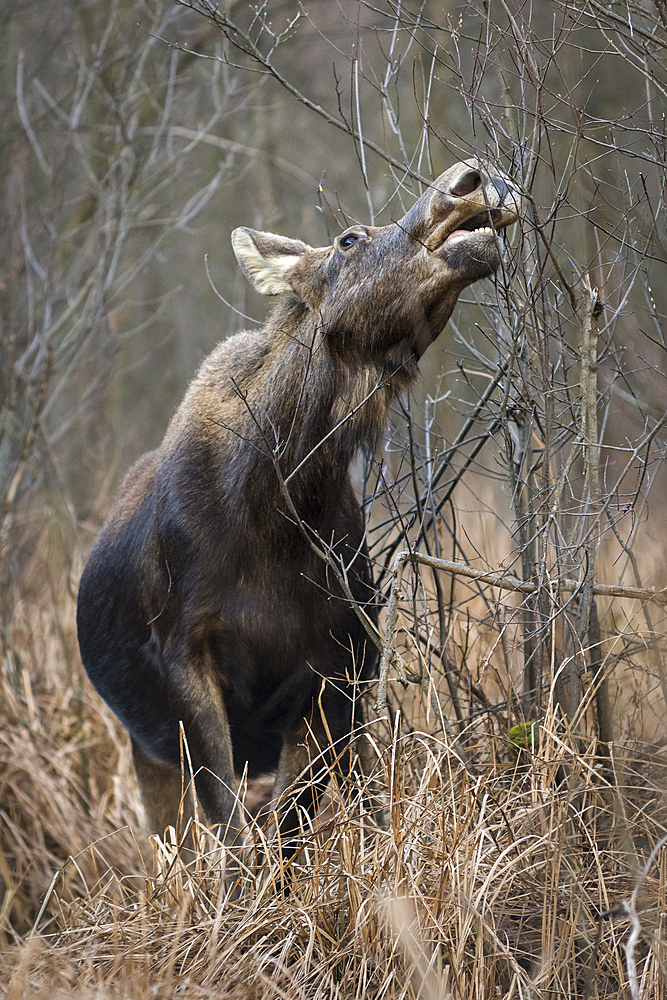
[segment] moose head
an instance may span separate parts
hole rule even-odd
[[[303,242],[245,228],[235,230],[231,239],[239,263],[256,290],[269,296],[287,292],[301,301],[324,325],[323,330],[334,352],[350,350],[364,357],[385,361],[399,347],[419,358],[445,325],[463,288],[492,274],[501,262],[499,231],[516,221],[522,211],[522,199],[514,183],[505,174],[474,159],[456,164],[440,175],[400,221],[383,227],[353,225],[340,234],[329,248],[312,248]]]

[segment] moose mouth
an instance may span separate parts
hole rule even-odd
[[[516,219],[507,218],[507,214],[496,208],[490,208],[475,215],[458,225],[456,229],[447,235],[441,245],[476,234],[483,235],[492,235],[498,230],[503,228]]]

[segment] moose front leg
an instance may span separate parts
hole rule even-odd
[[[330,712],[323,717],[320,705],[314,708],[313,718],[303,721],[297,728],[282,734],[283,744],[273,790],[272,798],[278,817],[277,831],[280,836],[282,856],[288,858],[292,857],[298,849],[298,836],[307,817],[314,818],[332,773],[340,778],[343,788],[348,790],[353,777],[351,770],[359,768],[365,804],[378,827],[385,828],[388,824],[386,801],[380,783],[373,773],[377,764],[368,741],[362,732],[363,718],[360,704],[355,705],[354,720],[348,717],[350,700],[346,697],[343,705],[329,706]]]
[[[273,801],[276,811],[281,854],[288,859],[298,851],[298,836],[308,818],[312,819],[317,811],[323,794],[333,773],[345,782],[350,776],[350,744],[352,724],[352,701],[346,691],[327,691],[328,696],[317,699],[309,716],[294,728],[281,734],[283,743],[273,790]]]
[[[214,671],[201,659],[192,658],[166,664],[163,673],[155,677],[154,697],[141,726],[136,725],[132,743],[134,762],[151,833],[163,834],[166,825],[176,826],[181,805],[183,786],[187,789],[185,822],[192,815],[190,785],[191,779],[197,799],[209,824],[216,827],[215,834],[228,847],[237,842],[245,823],[242,807],[237,798],[231,740],[223,692]],[[179,723],[182,723],[185,744],[179,752]],[[182,780],[179,758],[185,765],[185,774]]]
[[[283,744],[273,788],[273,800],[278,816],[278,830],[281,841],[281,850],[284,856],[290,857],[296,852],[296,839],[303,825],[304,814],[314,818],[321,797],[327,786],[330,776],[331,752],[327,750],[330,743],[321,720],[304,721],[296,728],[282,734]]]
[[[245,825],[242,806],[238,799],[232,744],[224,699],[217,679],[208,671],[191,670],[186,676],[187,691],[184,697],[183,726],[193,769],[194,785],[197,797],[204,809],[208,823],[217,827],[216,836],[229,846],[238,842],[240,833]]]

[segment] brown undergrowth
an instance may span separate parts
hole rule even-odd
[[[71,600],[59,612],[20,607],[2,674],[3,723],[0,738],[0,861],[4,892],[0,926],[3,954],[0,989],[7,998],[113,997],[274,998],[446,998],[636,997],[647,1000],[664,997],[667,848],[657,847],[667,827],[665,747],[624,742],[608,758],[600,754],[582,712],[579,728],[570,729],[548,712],[529,740],[516,738],[499,714],[470,728],[467,746],[475,760],[475,774],[464,769],[451,742],[414,697],[402,704],[395,690],[389,716],[368,725],[390,814],[386,830],[376,825],[360,782],[345,791],[335,786],[315,828],[303,832],[303,847],[289,877],[289,893],[276,891],[285,876],[279,845],[267,840],[268,830],[250,826],[240,876],[220,879],[220,858],[180,851],[173,840],[149,843],[141,830],[141,812],[125,734],[86,682],[76,656]]]

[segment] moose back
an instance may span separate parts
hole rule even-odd
[[[510,180],[499,171],[471,159],[444,172],[399,222],[383,227],[351,226],[325,249],[244,227],[231,236],[238,263],[257,290],[280,299],[260,330],[239,333],[220,344],[201,365],[159,448],[143,456],[127,473],[82,575],[78,603],[78,634],[82,659],[92,683],[130,732],[134,761],[152,832],[176,821],[181,794],[180,723],[186,735],[199,802],[230,843],[244,823],[236,801],[236,776],[246,768],[249,776],[276,771],[274,797],[302,777],[280,824],[284,832],[297,829],[299,807],[314,812],[328,762],[343,767],[350,736],[362,721],[359,689],[375,674],[376,654],[358,617],[303,533],[303,525],[345,559],[352,596],[374,619],[374,592],[361,515],[347,469],[359,448],[372,448],[384,427],[392,399],[417,379],[419,358],[443,329],[463,288],[494,273],[500,262],[497,232],[520,215],[522,200]],[[287,479],[293,511],[287,505],[283,482]]]

